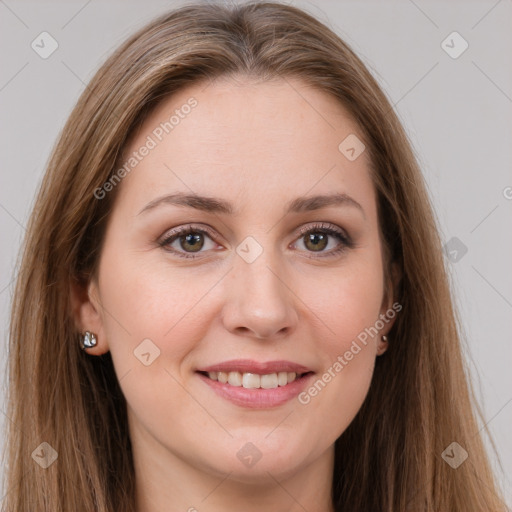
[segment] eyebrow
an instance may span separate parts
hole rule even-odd
[[[232,215],[236,213],[232,205],[223,199],[219,198],[198,195],[194,193],[175,193],[157,198],[150,202],[140,211],[138,215],[148,211],[153,210],[157,207],[163,205],[173,205],[186,207],[213,213]],[[350,196],[344,193],[334,193],[333,194],[306,196],[308,197],[299,197],[285,204],[285,213],[301,213],[309,211],[313,211],[328,207],[337,206],[348,206],[358,208],[366,219],[362,205]]]

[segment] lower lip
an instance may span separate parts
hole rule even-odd
[[[260,388],[254,389],[247,389],[243,387],[232,386],[229,384],[224,384],[211,379],[198,372],[199,377],[208,385],[220,396],[239,406],[248,408],[261,409],[276,407],[281,405],[296,397],[305,388],[313,373],[309,373],[287,385],[271,389],[264,389]]]

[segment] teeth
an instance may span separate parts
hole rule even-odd
[[[261,376],[261,388],[266,389],[270,389],[277,388],[278,386],[278,375],[275,373],[267,375],[265,375]]]
[[[228,375],[228,383],[233,386],[239,387],[242,386],[242,376],[243,375],[238,372],[230,372]]]
[[[279,386],[283,386],[287,384],[288,383],[288,379],[287,375],[289,375],[285,372],[279,372],[278,375],[278,384]]]
[[[251,373],[242,373],[234,371],[235,372],[207,372],[210,379],[219,381],[221,383],[225,384],[227,383],[236,387],[243,387],[247,389],[272,389],[284,386],[296,380],[297,376],[296,372],[282,372],[262,375]]]
[[[244,373],[242,376],[242,386],[247,389],[255,389],[260,388],[261,380],[260,376],[256,374],[248,373]]]

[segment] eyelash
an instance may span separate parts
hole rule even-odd
[[[350,238],[341,230],[332,224],[323,222],[300,228],[298,239],[302,238],[306,235],[312,233],[320,233],[335,237],[341,242],[339,247],[324,254],[318,251],[319,256],[307,256],[311,258],[322,258],[333,257],[353,247],[354,245]],[[169,251],[181,258],[188,259],[200,259],[202,256],[191,255],[195,253],[187,253],[168,248],[166,247],[182,236],[190,234],[199,234],[208,235],[213,241],[214,237],[213,232],[203,227],[197,227],[193,225],[187,225],[180,227],[166,235],[163,239],[158,242],[159,245]],[[314,254],[314,251],[306,251]]]

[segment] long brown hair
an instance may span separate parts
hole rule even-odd
[[[333,31],[300,9],[276,3],[264,2],[229,6],[194,3],[161,16],[132,36],[104,63],[84,91],[63,130],[49,162],[28,227],[13,302],[10,335],[6,498],[2,509],[9,512],[48,511],[88,511],[109,512],[134,510],[134,472],[124,398],[116,378],[110,354],[89,358],[80,351],[70,298],[70,282],[86,283],[95,273],[106,223],[116,196],[115,190],[99,201],[94,194],[114,173],[130,137],[161,100],[192,83],[234,73],[263,79],[296,77],[339,100],[360,126],[371,161],[384,247],[402,275],[394,297],[404,307],[390,333],[390,348],[377,361],[369,394],[353,422],[336,442],[332,497],[336,510],[365,512],[444,511],[504,511],[475,422],[474,402],[461,353],[457,315],[453,308],[437,226],[422,176],[409,142],[387,98],[358,57]],[[441,453],[455,441],[470,455],[456,470],[446,462]],[[34,462],[33,452],[48,461],[52,452],[45,441],[59,456],[46,470]]]

